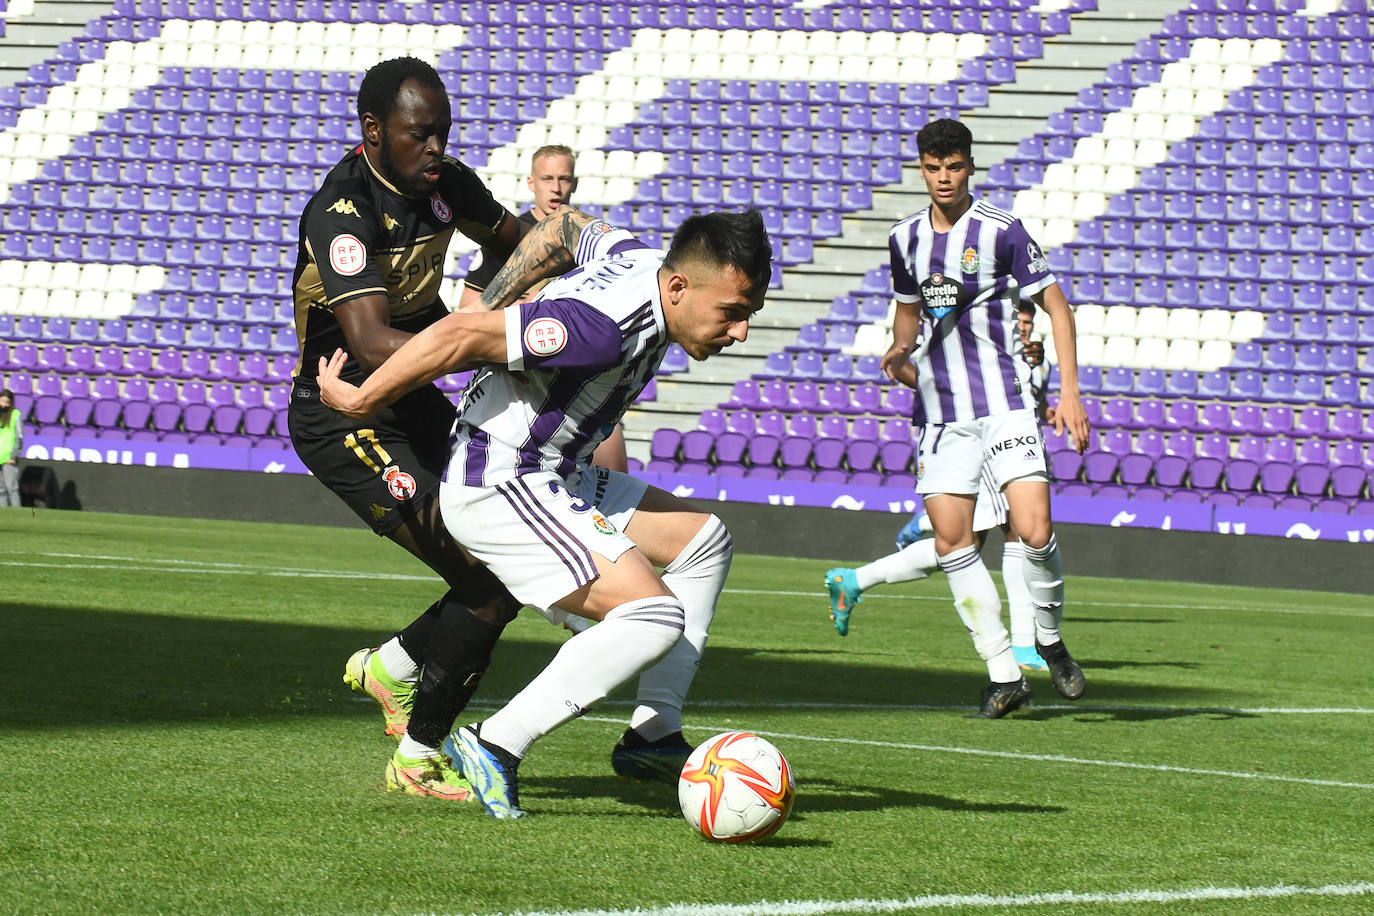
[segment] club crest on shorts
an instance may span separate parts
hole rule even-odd
[[[446,223],[450,221],[452,216],[452,212],[449,206],[436,191],[430,198],[433,213],[438,219]]]
[[[531,355],[543,357],[552,356],[563,350],[568,341],[568,332],[564,323],[552,317],[540,317],[530,322],[526,327],[524,333],[524,340],[526,348]]]
[[[340,276],[352,276],[360,272],[365,266],[367,262],[366,249],[356,236],[346,233],[338,235],[330,242],[328,255],[330,265]]]
[[[598,531],[607,535],[613,535],[617,534],[617,530],[613,524],[603,515],[599,511],[593,510],[591,513],[591,518]]]
[[[417,486],[413,476],[401,470],[396,465],[390,465],[383,471],[382,478],[387,483],[388,489],[392,496],[401,501],[407,500],[416,494]]]

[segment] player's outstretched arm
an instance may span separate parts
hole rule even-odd
[[[560,208],[530,229],[496,276],[483,292],[479,301],[482,308],[497,309],[510,305],[538,281],[564,273],[575,264],[575,253],[581,232],[595,218],[569,206]]]
[[[359,388],[339,377],[348,354],[338,349],[328,361],[320,357],[318,381],[323,403],[328,407],[353,419],[366,417],[393,403],[410,391],[447,373],[486,364],[507,362],[505,318],[500,312],[463,313],[454,312],[416,334],[372,373]]]
[[[1072,311],[1059,285],[1055,283],[1033,296],[1037,304],[1050,315],[1060,379],[1060,401],[1054,413],[1053,421],[1056,433],[1061,435],[1067,430],[1072,438],[1077,452],[1082,453],[1087,448],[1089,433],[1089,421],[1079,393],[1076,356],[1076,325]]]

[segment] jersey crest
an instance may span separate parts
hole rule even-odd
[[[434,215],[441,221],[446,223],[450,221],[452,217],[452,212],[450,207],[436,191],[431,197],[431,205]]]

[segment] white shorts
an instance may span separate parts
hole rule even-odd
[[[973,519],[973,531],[979,533],[991,530],[1006,523],[1008,512],[1005,494],[992,483],[988,467],[985,464],[980,480],[980,484],[976,500]]]
[[[917,493],[922,495],[951,494],[979,494],[986,471],[988,488],[998,495],[1010,481],[1031,477],[1048,478],[1044,447],[1038,422],[1032,409],[1022,409],[1011,412],[967,421],[925,426],[919,432]]]
[[[598,577],[592,553],[613,561],[635,546],[623,530],[648,485],[628,475],[597,468],[565,480],[548,471],[537,471],[493,487],[470,487],[450,477],[440,486],[440,506],[446,527],[478,560],[488,566],[519,601],[544,610]]]

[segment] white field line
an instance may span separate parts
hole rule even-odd
[[[1056,763],[1216,777],[1319,786],[1323,787],[1374,790],[1374,784],[1287,776],[1273,774],[1218,770],[1162,764],[1156,764],[981,749],[964,747],[931,745],[836,737],[827,737],[753,729],[755,733],[765,738],[901,750]],[[733,730],[738,725],[714,725],[684,726],[688,730],[712,733]],[[623,724],[623,718],[585,716],[588,721]]]
[[[1097,704],[1037,704],[1032,707],[1036,710],[1069,711],[1080,713],[1144,712],[1188,715],[1374,715],[1374,708],[1360,707],[1189,707],[1141,706]],[[770,699],[751,702],[728,700],[691,700],[691,709],[742,710],[764,710],[884,712],[946,712],[973,709],[972,704],[899,704],[804,702],[780,701]],[[494,697],[472,700],[473,707],[498,708],[510,699]],[[599,702],[598,707],[634,707],[638,702],[627,699],[609,699]],[[374,703],[370,697],[352,696],[353,701],[362,704]]]
[[[972,908],[1002,908],[1046,905],[1172,903],[1189,901],[1274,899],[1297,897],[1348,897],[1374,894],[1374,882],[1353,882],[1318,886],[1276,885],[1253,887],[1238,886],[1189,888],[1168,890],[1146,889],[1111,892],[1082,892],[1069,890],[1027,894],[957,894],[925,895],[902,898],[853,898],[842,900],[786,900],[736,904],[681,903],[658,907],[636,907],[632,909],[524,910],[512,911],[509,916],[676,916],[818,916],[822,914],[865,913],[895,913],[933,909]]]
[[[77,562],[54,563],[19,559],[0,561],[0,567],[87,569],[114,569],[145,572],[176,572],[193,574],[257,575],[314,578],[367,579],[382,581],[441,581],[436,574],[407,574],[227,563],[156,557],[136,557],[112,555],[0,550],[0,556],[32,556]],[[1143,602],[1097,601],[1074,599],[1073,606],[1159,610],[1246,612],[1365,618],[1374,617],[1374,610],[1346,609],[1257,608],[1234,605],[1216,605]],[[723,594],[793,597],[822,600],[826,595],[821,591],[769,589],[725,588]],[[951,600],[945,595],[903,595],[869,591],[864,596],[865,600],[893,600],[947,604]]]

